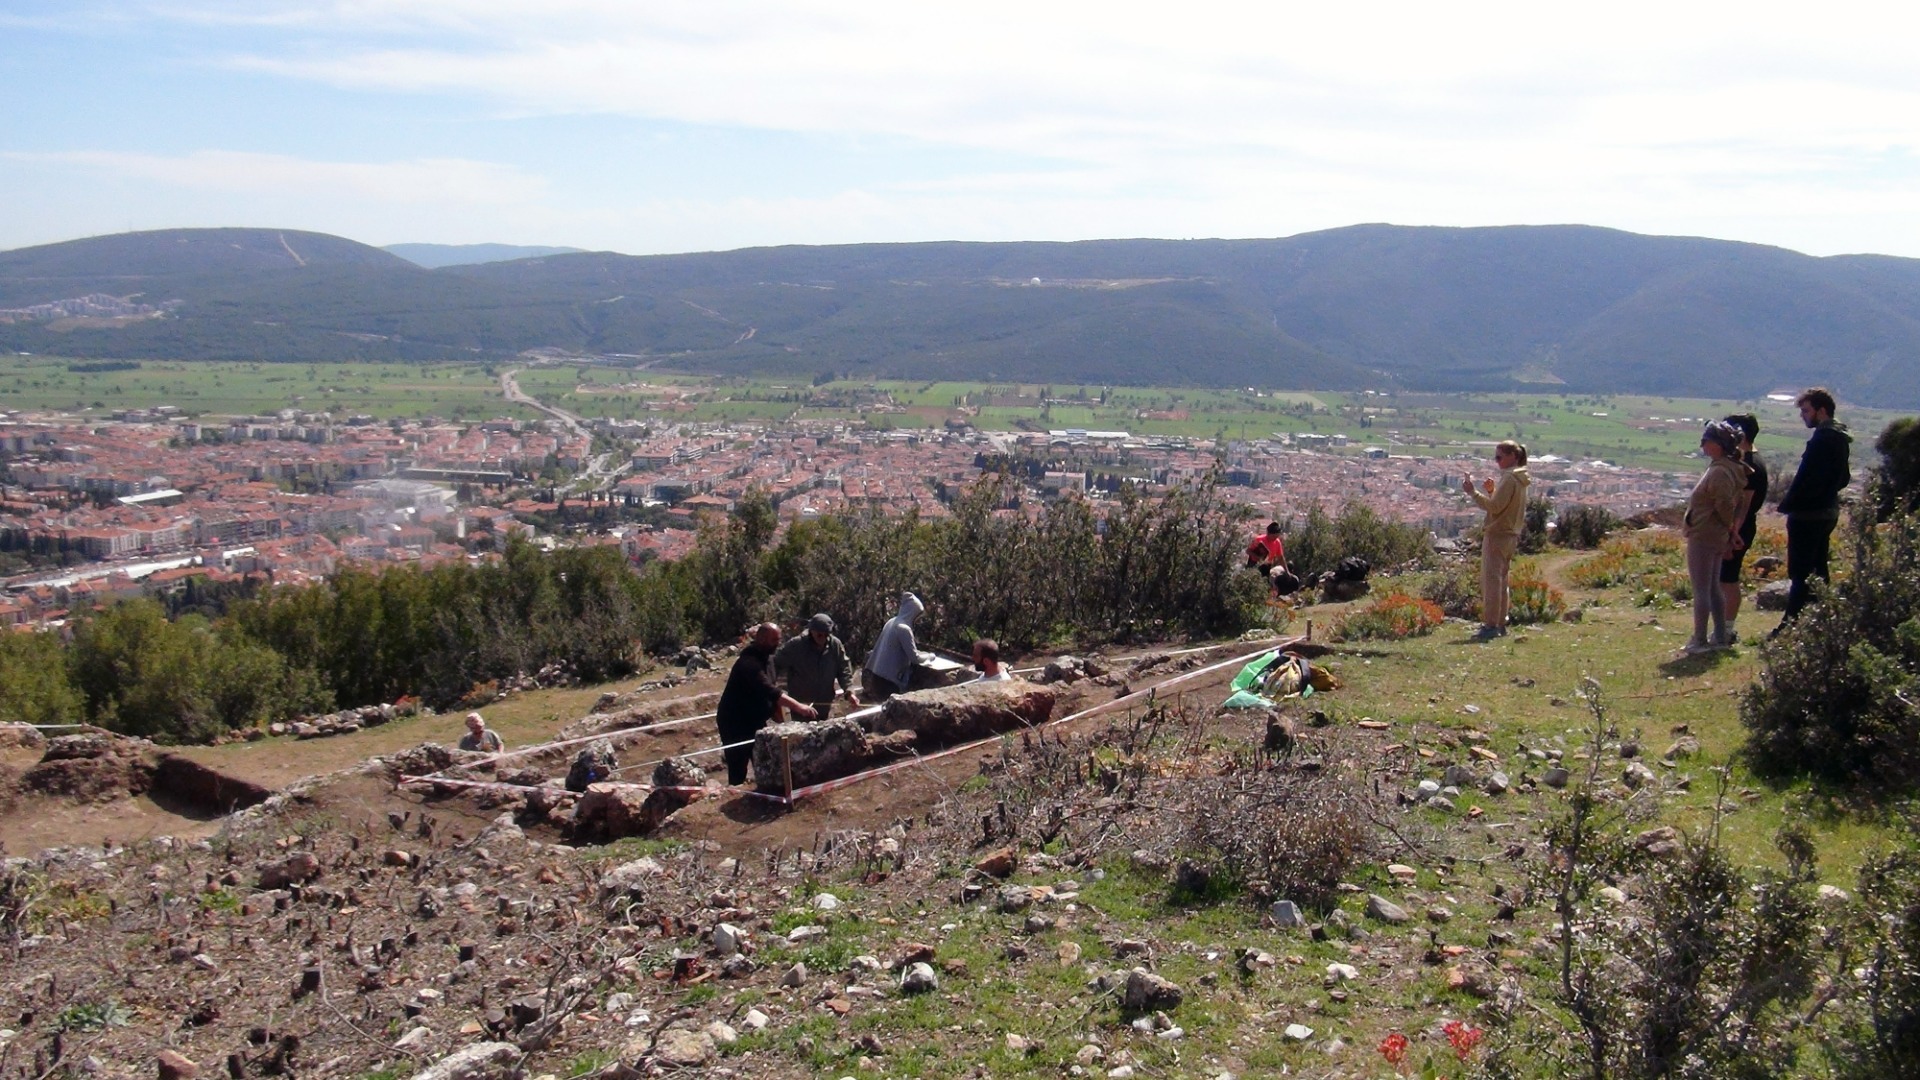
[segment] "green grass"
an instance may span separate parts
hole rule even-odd
[[[330,412],[337,416],[363,414],[381,418],[430,416],[474,420],[498,417],[534,418],[537,412],[504,402],[493,370],[478,364],[379,364],[347,363],[325,364],[165,361],[145,361],[135,370],[104,372],[71,372],[68,359],[0,355],[0,393],[14,409],[60,409],[103,417],[117,410],[172,404],[191,416],[257,415],[287,408]]]

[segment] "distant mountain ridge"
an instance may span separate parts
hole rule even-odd
[[[582,252],[580,248],[518,245],[490,243],[455,245],[424,243],[386,244],[382,249],[425,268],[436,269],[449,266],[477,264]]]
[[[530,349],[641,356],[660,366],[697,371],[1289,388],[1536,389],[1746,397],[1820,382],[1848,399],[1888,407],[1920,407],[1920,260],[1875,256],[1813,257],[1761,245],[1564,226],[1457,229],[1362,225],[1280,239],[837,245],[658,256],[586,252],[424,269],[390,252],[334,237],[288,230],[231,229],[125,234],[0,253],[0,309],[18,309],[96,292],[179,303],[168,315],[112,327],[22,322],[0,325],[0,348],[94,357],[183,357],[290,360],[503,358]]]

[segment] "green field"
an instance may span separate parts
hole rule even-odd
[[[1153,436],[1250,440],[1288,433],[1346,434],[1356,455],[1369,445],[1411,455],[1479,454],[1493,441],[1516,437],[1535,453],[1680,472],[1696,469],[1700,422],[1735,411],[1753,411],[1762,421],[1762,451],[1793,454],[1804,433],[1789,402],[1553,394],[1347,394],[955,382],[851,381],[815,385],[791,379],[701,377],[569,363],[522,367],[517,377],[524,392],[586,417],[722,422],[826,421],[889,428],[934,428],[958,418],[986,430],[1095,429]],[[60,409],[97,417],[120,409],[171,404],[193,415],[259,414],[289,407],[386,418],[435,416],[463,420],[537,415],[501,399],[496,367],[473,364],[272,364],[229,362],[145,362],[135,371],[73,372],[67,359],[0,356],[0,398],[11,409]],[[1842,416],[1866,445],[1897,413],[1843,404]]]
[[[96,418],[123,409],[171,405],[192,416],[254,415],[290,408],[330,412],[337,416],[364,414],[381,418],[434,416],[471,420],[499,417],[534,418],[536,411],[505,403],[492,370],[473,364],[321,364],[225,362],[147,361],[134,370],[77,372],[69,368],[78,361],[38,357],[0,356],[0,399],[9,410],[62,410]]]

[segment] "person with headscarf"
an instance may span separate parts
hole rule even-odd
[[[853,672],[844,643],[835,634],[836,624],[827,613],[817,613],[810,619],[805,633],[796,636],[784,643],[774,655],[773,662],[776,674],[784,676],[787,693],[793,698],[812,706],[819,721],[829,717],[836,692],[836,683],[845,693],[850,705],[858,709],[860,703],[853,681]]]
[[[1757,516],[1768,495],[1769,472],[1752,444],[1759,431],[1758,419],[1752,414],[1738,413],[1725,416],[1722,421],[1735,427],[1741,435],[1738,457],[1750,470],[1739,509],[1740,520],[1739,543],[1723,560],[1720,575],[1721,590],[1725,607],[1728,643],[1738,643],[1738,635],[1735,626],[1742,603],[1741,578],[1743,563],[1757,535]]]
[[[865,664],[865,668],[874,678],[880,692],[877,696],[880,700],[905,691],[910,684],[913,667],[924,659],[918,650],[912,623],[926,608],[920,599],[909,591],[901,594],[897,615],[884,625]]]
[[[1689,496],[1683,528],[1686,545],[1686,560],[1692,591],[1693,630],[1683,654],[1694,655],[1731,645],[1724,595],[1719,586],[1719,571],[1726,554],[1740,544],[1740,502],[1747,483],[1749,469],[1739,458],[1740,431],[1723,420],[1707,423],[1700,444],[1710,463]]]

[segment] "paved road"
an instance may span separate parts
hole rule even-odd
[[[568,411],[544,403],[525,393],[519,388],[516,378],[519,369],[512,369],[499,376],[503,396],[510,402],[527,405],[560,421],[578,437],[591,440],[592,434],[581,417]],[[596,489],[601,478],[609,479],[626,471],[630,464],[625,455],[613,451],[595,456],[569,487]]]

